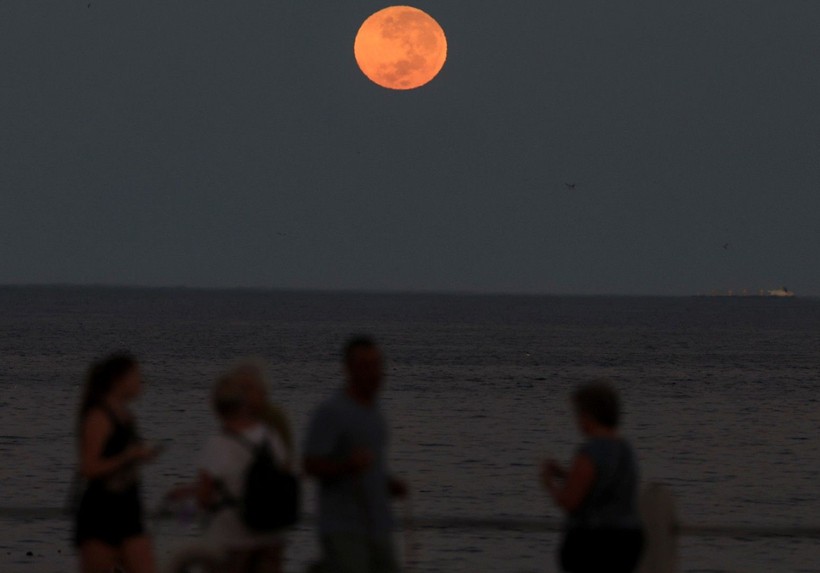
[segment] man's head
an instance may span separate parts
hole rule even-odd
[[[597,426],[612,430],[617,429],[620,422],[620,401],[618,393],[614,386],[609,380],[599,379],[580,387],[573,393],[572,398],[582,432],[589,433],[593,426]]]
[[[345,345],[343,358],[349,390],[356,398],[366,401],[371,401],[375,399],[381,388],[384,376],[383,361],[383,356],[377,344],[372,338],[365,336],[357,336],[349,340]]]

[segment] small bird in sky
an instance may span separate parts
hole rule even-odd
[[[724,250],[728,250],[730,245],[730,243],[724,243],[722,247],[723,247]]]
[[[576,186],[576,183],[565,183],[565,187],[566,186],[568,190],[575,190]]]

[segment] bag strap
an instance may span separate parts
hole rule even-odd
[[[282,460],[278,459],[269,441],[267,433],[262,441],[258,444],[255,443],[243,436],[232,432],[224,431],[223,434],[228,438],[238,443],[251,452],[252,455],[256,455],[258,451],[263,450],[267,452],[280,471],[287,471],[287,466],[283,464]]]
[[[254,453],[262,446],[264,445],[264,441],[260,444],[256,444],[251,441],[240,434],[228,431],[224,431],[223,434],[230,439],[238,443],[247,449]]]
[[[225,508],[235,508],[240,505],[241,497],[233,496],[222,480],[216,480],[215,485],[222,499],[215,505],[208,510],[213,514],[217,513]],[[223,435],[250,451],[254,456],[260,448],[270,449],[264,439],[260,444],[256,444],[240,434],[223,430]],[[275,457],[272,456],[275,461]]]

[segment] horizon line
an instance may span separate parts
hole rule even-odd
[[[712,295],[707,293],[713,290],[683,294],[632,293],[584,293],[487,290],[489,291],[456,289],[450,290],[428,289],[401,289],[343,288],[289,287],[265,286],[206,286],[184,285],[154,285],[111,283],[75,283],[69,282],[33,283],[0,283],[0,289],[85,289],[177,291],[234,292],[327,294],[368,295],[441,296],[494,297],[547,298],[551,297],[602,298],[778,298],[765,296],[736,294],[732,295]],[[796,294],[794,298],[818,298],[820,294]]]

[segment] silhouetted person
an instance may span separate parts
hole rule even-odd
[[[630,573],[636,570],[643,545],[643,533],[637,502],[639,479],[636,457],[630,445],[619,435],[620,407],[617,391],[606,381],[596,381],[582,387],[573,393],[572,400],[580,430],[587,440],[579,449],[570,469],[565,471],[553,459],[545,462],[542,472],[543,483],[557,505],[567,512],[566,530],[559,559],[563,571],[574,573]]]
[[[253,530],[243,517],[243,504],[246,500],[246,477],[258,448],[265,448],[275,464],[285,471],[291,472],[290,453],[283,437],[262,419],[267,402],[259,403],[260,391],[266,387],[263,370],[260,364],[246,360],[218,379],[212,392],[212,404],[220,430],[209,438],[200,457],[198,479],[195,485],[178,487],[168,495],[170,499],[179,500],[187,496],[195,496],[200,506],[210,512],[204,537],[204,543],[184,550],[175,559],[172,571],[187,571],[190,566],[197,566],[210,573],[281,573],[286,531],[282,529]]]
[[[155,457],[156,451],[142,443],[137,433],[135,419],[128,405],[141,393],[141,376],[137,361],[129,354],[116,354],[92,365],[88,375],[79,413],[79,473],[87,481],[78,506],[75,525],[75,543],[79,551],[81,570],[85,573],[109,573],[119,567],[127,573],[153,573],[156,569],[152,545],[144,526],[139,484],[138,465]]]
[[[389,476],[387,466],[388,428],[376,402],[383,383],[383,355],[373,340],[363,337],[350,340],[344,350],[346,385],[317,409],[311,421],[304,450],[304,468],[307,474],[319,479],[319,510],[318,527],[324,556],[320,571],[336,573],[393,573],[399,569],[392,540],[393,522],[390,505],[390,496],[402,497],[407,494],[406,484]]]

